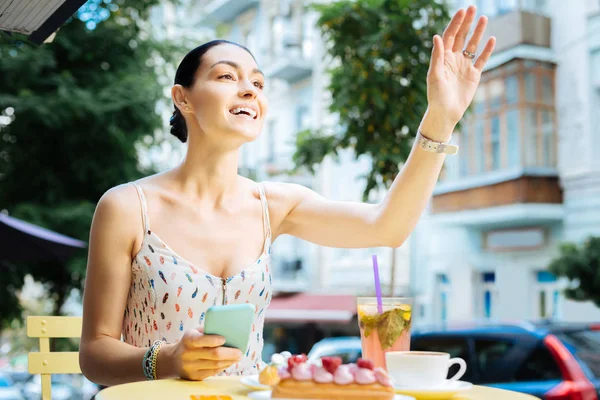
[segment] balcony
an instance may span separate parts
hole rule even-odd
[[[292,84],[312,76],[312,66],[309,61],[300,59],[300,60],[289,57],[283,57],[278,61],[274,62],[266,71],[266,75],[269,77],[283,80],[290,84]]]
[[[446,225],[460,226],[480,229],[494,229],[522,227],[537,225],[550,225],[560,223],[564,220],[564,209],[562,204],[513,204],[485,209],[459,211],[452,213],[435,215],[433,219],[437,224]]]
[[[524,59],[511,61],[484,73],[470,112],[463,120],[460,127],[461,133],[453,139],[460,147],[459,155],[447,159],[441,180],[434,192],[431,212],[437,221],[463,225],[482,226],[516,226],[533,223],[540,224],[551,224],[562,219],[563,210],[562,190],[559,183],[557,165],[558,144],[555,113],[554,64]]]
[[[522,176],[516,179],[497,183],[480,187],[440,194],[433,197],[432,210],[433,214],[448,212],[454,212],[462,210],[471,210],[501,206],[512,204],[540,203],[555,204],[562,204],[562,193],[557,177]]]
[[[526,45],[544,48],[551,48],[551,19],[545,16],[535,13],[519,10],[515,10],[490,19],[485,35],[498,37],[495,53],[498,54],[521,45]]]
[[[436,222],[447,224],[487,228],[509,226],[522,226],[536,224],[540,225],[556,223],[562,221],[564,212],[562,190],[560,186],[558,177],[551,174],[541,174],[537,175],[520,172],[514,174],[503,172],[482,177],[467,179],[459,183],[463,188],[454,185],[442,184],[437,187],[432,201],[431,212]]]
[[[270,62],[270,66],[266,69],[265,73],[268,77],[283,80],[290,84],[298,82],[311,76],[313,69],[311,58],[311,53],[310,48],[312,44],[306,41],[290,39],[284,41],[271,57]]]
[[[203,19],[203,24],[215,25],[220,23],[224,23],[232,20],[239,15],[249,9],[258,6],[261,0],[211,0],[206,3],[205,10],[205,15]]]

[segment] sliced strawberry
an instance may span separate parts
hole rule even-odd
[[[308,361],[307,355],[305,354],[302,354],[294,356],[296,360],[297,363],[303,363]]]
[[[320,360],[322,361],[323,368],[325,368],[329,373],[334,374],[339,366],[342,364],[342,359],[339,357],[324,357]]]
[[[357,365],[358,367],[367,369],[372,370],[374,369],[374,366],[371,360],[359,358],[357,362]]]
[[[307,357],[304,353],[300,355],[295,355],[288,358],[288,368],[290,372],[294,366],[300,364],[307,362]]]

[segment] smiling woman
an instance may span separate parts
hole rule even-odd
[[[186,91],[193,93],[195,87],[202,89],[210,89],[208,85],[195,85],[196,81],[206,79],[211,82],[235,82],[244,69],[241,63],[228,58],[224,59],[218,57],[228,57],[232,50],[242,50],[247,53],[247,57],[242,57],[245,61],[255,65],[256,61],[248,49],[240,45],[224,40],[215,40],[198,47],[188,53],[181,62],[175,77],[175,85],[172,91],[173,98],[177,101],[184,101],[181,96],[185,96]],[[263,96],[255,102],[253,101],[239,102],[238,98],[228,111],[234,115],[241,116],[245,119],[251,119],[263,122],[259,117],[260,108],[266,108],[267,99]],[[187,126],[184,114],[192,111],[189,103],[181,104],[182,110],[176,103],[174,112],[171,118],[171,133],[184,143],[188,138]],[[264,73],[257,67],[252,67],[249,74],[254,87],[261,91],[264,89]],[[203,74],[197,74],[202,60],[206,66]],[[219,45],[227,45],[208,54],[204,57],[208,51]],[[211,115],[210,108],[203,105],[200,109]],[[215,92],[201,91],[201,95],[208,96]],[[209,97],[204,97],[204,103],[209,102]],[[262,122],[258,127],[257,136],[262,126]],[[213,89],[220,90],[224,89],[217,86]],[[235,49],[231,49],[232,45]]]
[[[200,45],[185,56],[177,70],[171,94],[175,109],[171,121],[171,132],[188,146],[186,156],[181,164],[170,170],[110,189],[99,201],[91,228],[80,353],[81,370],[93,382],[109,385],[146,379],[177,377],[198,380],[214,375],[255,375],[262,366],[263,328],[265,313],[273,294],[270,262],[271,244],[280,235],[287,234],[324,246],[354,248],[401,245],[412,231],[429,199],[446,155],[456,153],[456,148],[448,143],[453,130],[472,100],[484,66],[493,50],[495,39],[490,39],[477,59],[475,54],[488,19],[481,17],[468,41],[468,34],[476,13],[475,7],[457,12],[442,37],[436,35],[427,82],[429,105],[409,159],[380,204],[331,201],[302,186],[283,183],[258,183],[238,175],[239,147],[258,138],[267,114],[268,103],[264,93],[264,76],[249,50],[237,44],[220,40]],[[255,309],[247,351],[223,347],[224,338],[202,334],[207,309],[212,305],[253,304]]]

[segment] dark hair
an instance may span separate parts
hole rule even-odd
[[[196,73],[201,64],[203,55],[211,48],[221,44],[229,44],[237,46],[245,50],[254,58],[250,50],[239,44],[226,40],[213,40],[195,48],[188,53],[182,60],[179,65],[175,75],[174,84],[178,84],[188,88],[192,87],[194,83]],[[171,128],[170,132],[182,142],[185,143],[187,140],[188,134],[185,120],[179,109],[175,105],[173,114],[170,119]]]

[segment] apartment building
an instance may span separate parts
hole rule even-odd
[[[590,303],[578,303],[564,299],[562,291],[566,283],[557,279],[546,271],[548,264],[558,253],[558,245],[563,241],[580,242],[590,235],[600,233],[600,113],[600,2],[583,0],[565,2],[553,1],[482,0],[476,2],[480,11],[490,16],[489,34],[497,36],[497,47],[484,74],[471,111],[454,139],[461,147],[458,157],[448,159],[442,180],[437,186],[429,209],[412,238],[415,242],[412,269],[412,285],[418,297],[418,317],[424,322],[475,320],[559,319],[566,321],[587,321],[600,319],[600,311]],[[464,6],[475,2],[458,1]]]

